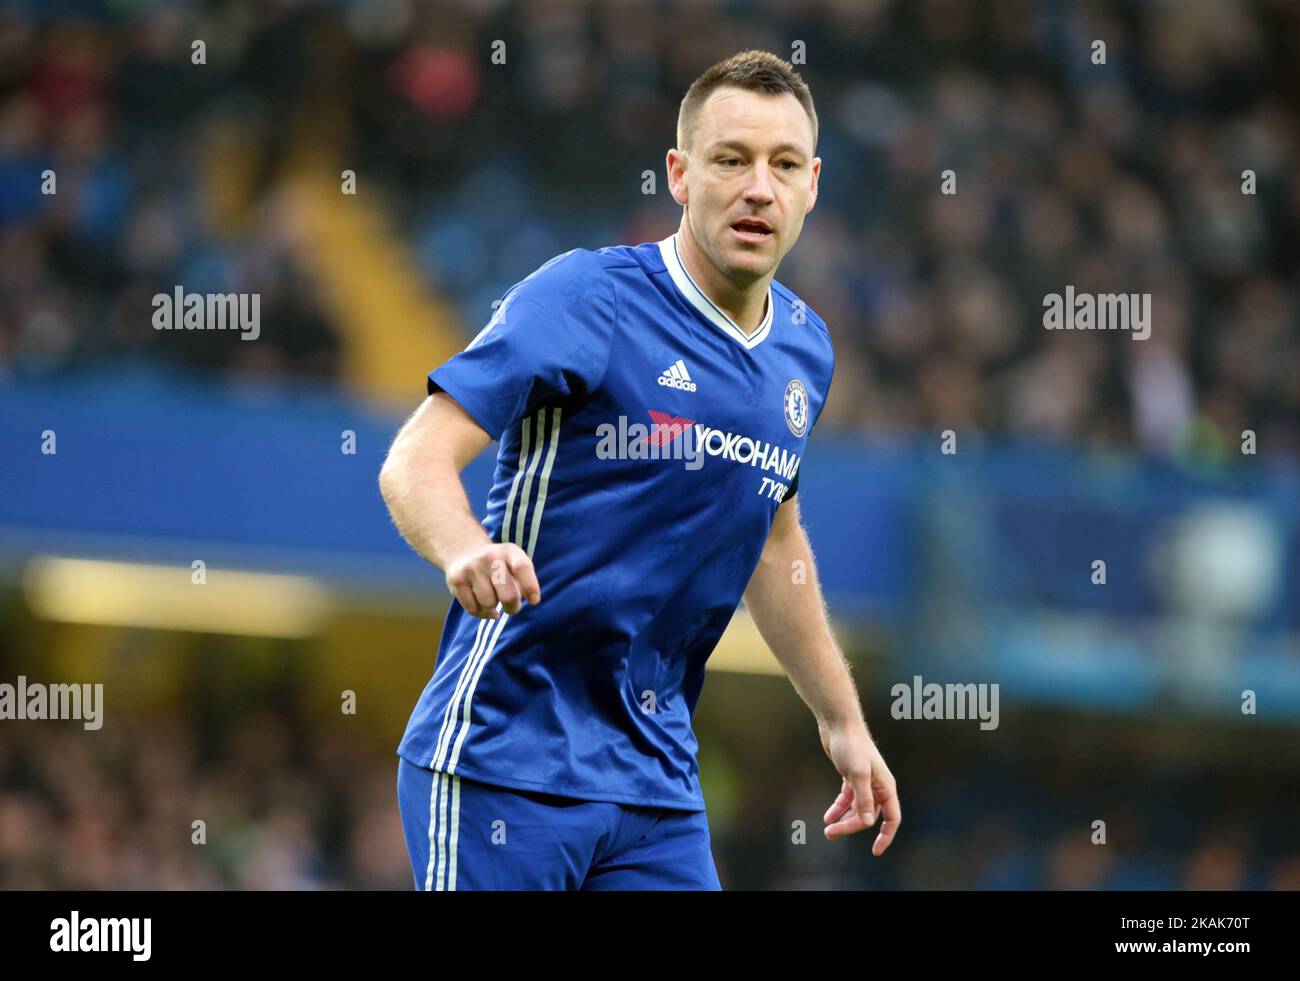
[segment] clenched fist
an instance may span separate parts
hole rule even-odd
[[[449,563],[446,570],[446,581],[449,589],[467,612],[476,617],[491,620],[499,619],[498,603],[509,614],[518,613],[524,599],[533,606],[540,603],[540,588],[531,559],[520,547],[512,543],[489,543],[474,548]]]

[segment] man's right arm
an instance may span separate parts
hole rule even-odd
[[[540,590],[531,561],[516,544],[493,543],[471,509],[459,474],[491,441],[491,437],[454,399],[440,391],[428,397],[398,432],[379,474],[379,487],[396,527],[413,549],[444,572],[449,589],[470,615],[491,620],[498,619],[497,603],[510,615],[519,611],[522,598],[535,605],[540,602]]]

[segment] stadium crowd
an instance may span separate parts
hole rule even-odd
[[[1300,889],[1300,855],[1293,835],[1300,813],[1285,780],[1263,780],[1206,759],[1163,773],[1127,761],[1128,749],[1101,741],[1089,752],[1046,730],[1022,731],[1013,756],[992,766],[959,740],[931,738],[914,745],[884,722],[891,767],[905,779],[905,826],[891,862],[872,860],[866,838],[830,843],[821,838],[821,816],[836,785],[825,761],[801,747],[758,764],[737,759],[743,747],[721,751],[717,734],[704,733],[711,757],[702,764],[716,860],[725,887],[751,889]],[[0,727],[0,889],[407,889],[411,877],[394,795],[395,756],[338,730],[311,725],[291,703],[270,699],[231,719],[121,717],[89,739],[72,723],[7,723]],[[1094,841],[1098,817],[1106,822],[1106,846]]]
[[[1293,461],[1300,452],[1300,335],[1296,317],[1300,237],[1300,167],[1296,167],[1300,10],[1285,2],[1065,5],[973,0],[809,0],[742,3],[247,2],[199,4],[0,4],[0,373],[42,374],[135,357],[263,377],[337,374],[339,340],[275,218],[276,179],[299,118],[330,108],[351,121],[338,138],[369,184],[381,187],[434,288],[453,300],[471,337],[505,287],[563,250],[663,237],[678,219],[661,177],[681,91],[725,47],[799,51],[819,108],[824,173],[819,204],[779,275],[832,325],[839,365],[824,425],[875,440],[951,429],[1148,451],[1203,462],[1235,453],[1243,428],[1256,431],[1262,459]],[[248,346],[151,330],[148,297],[182,282],[190,289],[261,291],[266,341]],[[252,121],[256,203],[252,220],[238,230],[219,229],[198,188],[211,122],[233,114]],[[1043,329],[1043,298],[1070,285],[1081,291],[1150,293],[1154,315],[1150,339]],[[191,64],[191,38],[208,38],[207,64]],[[38,194],[46,168],[58,174],[58,194]],[[643,172],[659,180],[658,194],[643,195]],[[955,194],[940,193],[944,170],[954,174]],[[495,41],[504,41],[504,65],[491,60]]]

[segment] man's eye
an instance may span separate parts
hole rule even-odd
[[[733,158],[720,158],[719,163],[727,165],[739,162],[737,158],[731,157]]]
[[[787,160],[788,161],[783,161],[778,165],[785,169],[790,170],[797,169],[799,165],[796,162]]]

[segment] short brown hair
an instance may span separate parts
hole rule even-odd
[[[681,103],[677,126],[678,149],[689,150],[693,139],[699,112],[713,91],[724,86],[771,95],[792,93],[804,108],[812,124],[813,150],[815,154],[818,136],[818,122],[810,89],[790,63],[768,52],[747,49],[709,68],[693,82]]]

